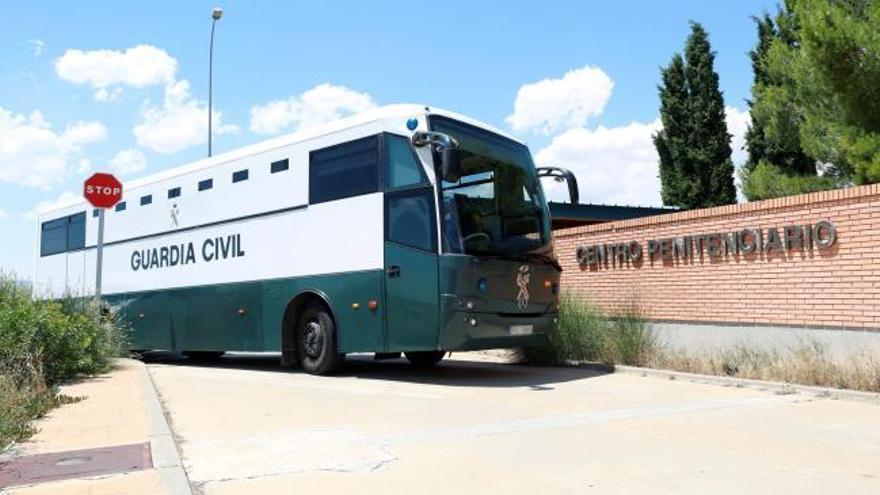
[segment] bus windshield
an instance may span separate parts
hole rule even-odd
[[[460,145],[461,177],[457,182],[441,182],[441,199],[444,252],[494,256],[516,255],[535,252],[542,253],[550,249],[550,221],[545,199],[528,147],[485,130],[444,117],[434,116],[430,119],[432,130],[445,133],[457,139]]]

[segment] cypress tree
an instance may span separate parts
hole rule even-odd
[[[689,133],[688,110],[688,95],[684,64],[680,55],[676,53],[668,67],[662,70],[662,84],[660,91],[662,129],[653,138],[660,159],[661,195],[664,205],[680,205],[680,198],[687,197],[696,189],[696,177],[693,172],[688,155],[686,137]]]
[[[719,87],[719,78],[714,69],[714,56],[705,30],[697,23],[691,23],[691,32],[686,43],[684,58],[677,54],[662,72],[663,83],[659,88],[661,104],[660,113],[664,128],[653,137],[660,160],[661,193],[664,204],[691,208],[697,208],[736,203],[736,194],[733,176],[734,168],[731,160],[730,135],[727,131],[723,97]]]

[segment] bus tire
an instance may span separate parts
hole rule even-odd
[[[309,302],[301,313],[296,329],[296,349],[299,362],[302,368],[310,374],[325,375],[333,373],[338,367],[342,360],[337,348],[335,323],[331,315],[325,306],[317,302]]]
[[[405,352],[405,357],[410,363],[412,365],[416,367],[432,367],[441,361],[445,355],[445,351],[417,351],[413,352]]]

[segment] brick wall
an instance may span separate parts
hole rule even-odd
[[[880,184],[801,195],[756,202],[674,213],[555,231],[555,249],[564,270],[561,283],[563,290],[589,299],[607,311],[613,311],[629,301],[636,301],[648,319],[659,321],[674,321],[782,325],[880,330]],[[716,233],[738,232],[745,228],[766,228],[790,225],[812,225],[821,220],[827,220],[836,226],[837,240],[830,248],[795,248],[748,254],[729,252],[721,256],[709,256],[705,250],[688,258],[648,254],[648,241]],[[633,261],[580,264],[576,256],[578,246],[626,243],[637,240],[644,250],[641,259]]]

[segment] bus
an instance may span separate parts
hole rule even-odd
[[[420,105],[391,105],[173,168],[124,184],[124,199],[105,215],[101,301],[127,326],[132,351],[170,350],[201,358],[217,357],[227,351],[280,351],[283,366],[298,365],[311,374],[331,374],[348,353],[374,353],[379,359],[404,356],[414,365],[431,366],[450,351],[542,346],[557,314],[560,268],[553,253],[548,206],[540,179],[544,176],[572,179],[569,172],[536,169],[527,146],[503,132],[465,116]],[[95,293],[97,223],[99,212],[80,200],[38,215],[33,290],[42,297]]]

